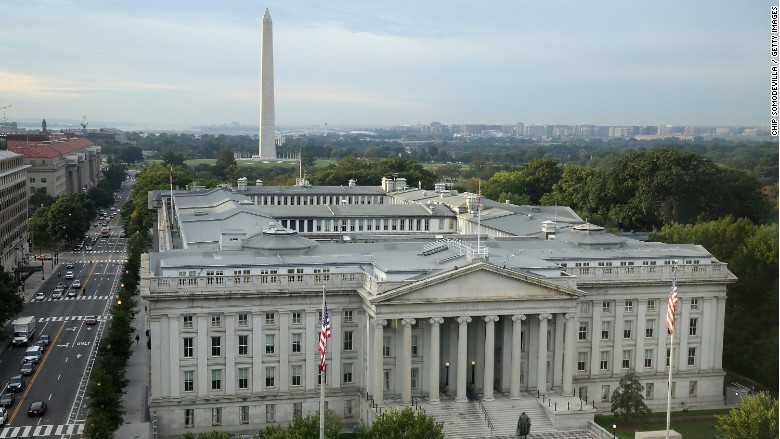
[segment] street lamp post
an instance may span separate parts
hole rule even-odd
[[[42,259],[41,264],[42,280],[45,280],[44,269],[44,262]]]
[[[449,374],[449,370],[450,364],[449,362],[445,362],[445,371],[446,369],[445,376],[445,386],[447,386],[448,388]]]
[[[477,361],[473,360],[471,362],[472,369],[471,378],[471,384],[474,385],[475,385],[475,368],[476,362]]]
[[[617,438],[616,437],[616,424],[614,424],[612,425],[613,431],[613,439]]]

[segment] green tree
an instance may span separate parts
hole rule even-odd
[[[730,439],[777,439],[779,434],[778,423],[778,401],[772,398],[768,392],[761,392],[753,396],[746,397],[742,402],[741,406],[730,410],[729,415],[717,416],[718,429]]]
[[[50,208],[46,207],[35,209],[35,211],[28,221],[28,226],[32,242],[31,249],[38,251],[45,249],[52,249],[54,241],[49,230],[49,225],[51,221]]]
[[[641,384],[638,377],[632,368],[620,380],[618,386],[611,395],[611,412],[616,416],[622,416],[627,421],[629,417],[636,416],[642,418],[652,413],[645,403],[643,394],[644,388]]]
[[[53,205],[55,201],[55,198],[48,194],[45,187],[41,187],[36,189],[34,193],[29,196],[28,204],[31,208],[36,209],[40,207],[49,207]]]
[[[141,147],[131,145],[120,148],[116,155],[118,160],[125,163],[130,164],[143,161],[143,156]]]
[[[181,154],[176,153],[171,150],[167,150],[163,155],[163,165],[170,166],[183,166],[185,161],[185,156]]]
[[[280,426],[272,425],[265,428],[259,432],[254,438],[259,439],[315,439],[319,437],[319,411],[315,414],[296,418],[289,424],[287,430]],[[338,439],[341,427],[341,419],[330,410],[327,409],[325,419],[325,437],[329,439]]]
[[[407,407],[402,410],[392,409],[383,412],[382,416],[376,418],[370,428],[359,435],[360,439],[383,439],[387,438],[402,439],[444,439],[443,423],[435,421],[435,418],[428,416],[423,411],[415,411],[412,407]]]

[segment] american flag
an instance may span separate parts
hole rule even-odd
[[[321,355],[319,368],[320,372],[323,372],[325,368],[325,359],[327,339],[331,337],[331,326],[328,314],[327,305],[325,303],[323,315],[323,321],[319,341],[319,345],[318,349]]]
[[[669,334],[673,334],[674,327],[675,311],[676,306],[678,301],[678,291],[676,285],[676,278],[673,278],[672,286],[672,290],[669,297],[668,304],[666,322],[667,328]]]

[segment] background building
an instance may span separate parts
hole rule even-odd
[[[0,264],[8,274],[26,259],[29,249],[27,242],[28,236],[28,209],[26,183],[27,172],[31,165],[24,164],[24,156],[8,151],[0,151]]]

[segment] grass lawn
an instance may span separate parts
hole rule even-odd
[[[716,427],[717,423],[714,415],[723,415],[728,413],[729,409],[719,409],[715,410],[689,411],[687,413],[679,412],[671,412],[671,429],[676,431],[686,439],[712,439],[719,433]],[[611,433],[613,424],[617,425],[616,434],[619,439],[633,439],[636,431],[666,430],[666,412],[654,413],[649,417],[643,420],[636,420],[632,419],[626,422],[621,418],[616,419],[613,415],[596,415],[595,422]]]

